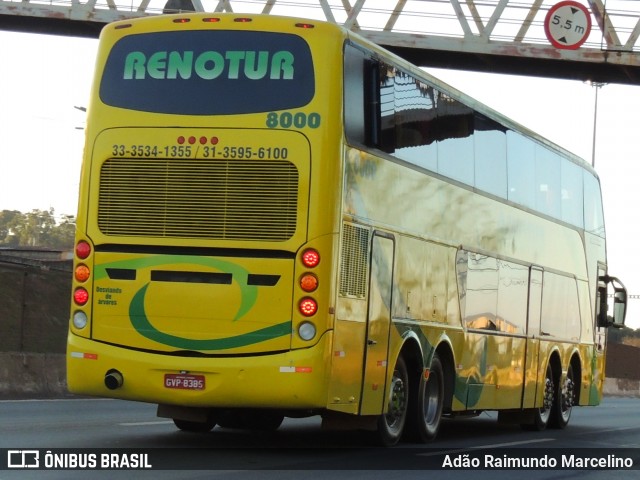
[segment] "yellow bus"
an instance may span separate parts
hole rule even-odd
[[[70,392],[153,403],[183,431],[208,431],[216,426],[275,430],[286,416],[321,415],[325,426],[368,430],[385,446],[404,438],[426,442],[435,438],[443,417],[497,410],[501,421],[517,422],[528,428],[565,427],[574,405],[597,405],[602,398],[606,327],[624,324],[626,289],[607,272],[603,212],[598,177],[588,164],[388,52],[337,25],[300,19],[257,15],[193,13],[121,21],[107,25],[102,32],[88,117],[80,192],[67,363]]]

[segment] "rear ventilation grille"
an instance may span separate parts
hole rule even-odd
[[[296,231],[299,176],[296,166],[290,162],[274,160],[266,161],[239,160],[227,161],[207,159],[159,159],[113,158],[106,161],[101,168],[98,216],[98,226],[103,234],[117,236],[200,238],[224,240],[271,241],[276,242],[289,240]]]
[[[350,224],[344,224],[343,229],[341,256],[339,292],[341,296],[364,298],[367,290],[369,247],[370,232],[368,228],[358,226]]]

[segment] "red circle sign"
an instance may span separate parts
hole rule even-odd
[[[569,49],[574,50],[580,47],[586,40],[590,33],[591,27],[591,16],[588,8],[576,1],[570,0],[559,2],[559,3],[550,8],[545,18],[544,27],[547,38],[553,46],[559,49]]]

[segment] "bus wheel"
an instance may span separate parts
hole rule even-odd
[[[441,423],[444,399],[444,376],[442,364],[436,352],[432,361],[428,379],[421,375],[420,385],[418,395],[418,405],[420,409],[418,416],[418,429],[419,437],[422,442],[429,442],[435,439]]]
[[[387,412],[381,415],[378,420],[377,431],[379,442],[384,446],[391,446],[396,444],[401,438],[406,421],[407,415],[409,396],[409,385],[407,369],[404,359],[400,356],[397,361],[393,374],[389,390],[388,399]]]
[[[535,409],[533,422],[530,424],[521,424],[522,428],[529,430],[541,431],[545,429],[549,423],[555,398],[555,388],[553,378],[553,373],[550,363],[547,367],[545,381],[543,397],[543,405],[540,409]]]
[[[183,431],[190,432],[205,433],[211,431],[215,427],[216,423],[214,420],[210,419],[205,422],[197,422],[189,421],[178,419],[172,419],[176,427]]]
[[[566,377],[560,388],[557,389],[551,415],[551,427],[562,429],[566,427],[569,422],[575,398],[575,386],[573,370],[572,366],[569,364]]]

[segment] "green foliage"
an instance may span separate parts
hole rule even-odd
[[[611,328],[607,329],[607,341],[610,343],[624,343],[624,339],[636,338],[640,338],[640,329],[634,330],[626,326],[621,328]]]
[[[0,246],[18,247],[19,246],[44,247],[60,249],[73,248],[75,229],[75,217],[70,215],[63,215],[60,222],[56,222],[53,208],[46,210],[35,209],[28,213],[24,213],[14,210],[0,210]]]

